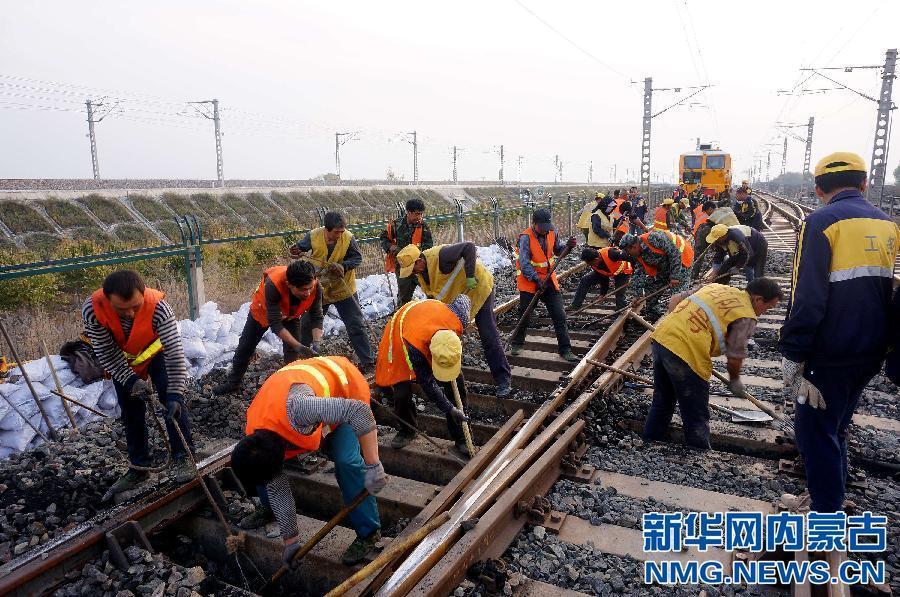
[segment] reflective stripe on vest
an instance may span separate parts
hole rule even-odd
[[[128,353],[123,350],[123,354],[131,367],[136,367],[151,359],[163,350],[161,340],[157,338],[153,343],[136,356]]]
[[[719,354],[724,354],[725,350],[725,336],[719,324],[718,320],[714,314],[711,307],[695,294],[688,296],[687,298],[699,306],[706,314],[709,319],[712,328],[717,342]]]

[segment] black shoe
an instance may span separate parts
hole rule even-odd
[[[111,494],[117,494],[132,490],[147,480],[148,476],[149,476],[147,472],[130,469],[112,485],[108,491]]]
[[[564,359],[569,362],[576,362],[580,361],[580,357],[574,354],[571,349],[569,349],[559,355]]]
[[[511,356],[515,356],[520,355],[523,350],[523,346],[521,345],[512,345],[510,348],[509,353]]]
[[[250,514],[242,518],[238,524],[240,528],[248,530],[260,528],[275,520],[273,511],[270,508],[260,505]]]
[[[375,548],[377,543],[381,540],[381,535],[380,530],[377,530],[368,537],[364,538],[357,537],[346,550],[342,556],[342,563],[347,566],[355,565],[365,561],[367,555]]]
[[[404,432],[398,431],[392,440],[391,444],[392,448],[396,449],[400,449],[404,448],[410,444],[415,438],[415,434],[411,433]]]
[[[465,460],[469,460],[470,456],[467,445],[466,445],[465,441],[459,441],[454,443],[454,444],[450,449],[454,454],[461,458]]]
[[[212,389],[214,395],[218,396],[235,392],[239,390],[241,385],[240,380],[235,380],[228,378],[224,381],[214,386]]]

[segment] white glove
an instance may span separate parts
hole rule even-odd
[[[735,396],[742,397],[746,392],[743,384],[741,378],[737,378],[729,381],[728,386],[731,391]]]
[[[797,400],[799,404],[807,404],[812,408],[817,409],[826,410],[827,406],[820,392],[811,381],[803,377],[802,381],[800,385]]]
[[[381,491],[388,482],[389,478],[385,473],[383,466],[380,462],[372,464],[366,464],[364,467],[365,472],[364,481],[364,485],[370,494],[376,494]]]
[[[786,399],[794,400],[798,398],[800,385],[803,378],[802,376],[805,364],[804,362],[796,362],[784,357],[782,359],[782,369],[784,386],[783,389],[783,394]]]

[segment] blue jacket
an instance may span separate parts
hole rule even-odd
[[[883,359],[888,341],[888,308],[891,298],[894,261],[900,244],[900,233],[896,224],[884,213],[872,205],[857,191],[845,191],[838,194],[828,203],[807,216],[802,226],[793,265],[791,300],[785,323],[780,331],[779,351],[790,360],[818,365],[852,366],[877,362]]]

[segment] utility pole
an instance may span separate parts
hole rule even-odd
[[[590,185],[593,181],[593,166],[592,161],[593,160],[589,161],[588,178],[588,182]]]
[[[892,91],[893,81],[896,77],[895,72],[898,52],[896,48],[887,50],[884,67],[882,74],[882,85],[878,100],[878,108],[874,143],[867,194],[869,199],[874,205],[877,201],[879,206],[883,206],[883,192],[886,170],[889,145],[889,138],[891,110],[894,108],[892,100]]]
[[[647,77],[644,81],[643,116],[642,121],[642,143],[641,166],[641,183],[640,191],[645,197],[649,197],[650,185],[650,163],[652,104],[652,77]]]
[[[499,148],[500,167],[499,172],[499,182],[502,187],[504,184],[504,146],[501,144]]]
[[[455,144],[452,148],[452,180],[455,185],[458,181],[457,174],[457,158],[458,148]]]
[[[771,154],[771,150],[767,150],[766,167],[766,191],[770,190],[770,182]]]
[[[356,132],[335,132],[335,161],[336,173],[338,180],[341,180],[340,147],[349,142],[355,140]]]
[[[802,173],[801,192],[801,202],[805,202],[808,201],[808,180],[810,175],[811,153],[814,125],[814,117],[810,116],[808,123],[807,134],[805,146],[804,160]]]
[[[557,153],[554,158],[554,183],[559,182],[559,174],[560,170],[559,161],[559,157]]]
[[[417,160],[418,156],[417,139],[417,131],[411,131],[413,132],[406,133],[407,137],[406,141],[410,143],[413,147],[413,183],[418,186],[418,169]]]
[[[87,120],[89,128],[89,132],[91,155],[92,160],[93,178],[96,182],[100,179],[98,158],[94,123],[95,124],[93,109],[95,105],[89,98],[86,102],[87,116]],[[102,104],[95,104],[98,106],[102,106]]]
[[[521,179],[522,165],[524,157],[523,155],[518,155],[517,158],[517,184],[521,184]]]
[[[207,100],[195,102],[190,102],[202,117],[213,120],[214,124],[216,153],[217,165],[217,178],[219,187],[224,187],[223,156],[221,138],[219,103],[216,98],[211,100]],[[211,115],[196,106],[203,104],[212,104],[212,113]]]

